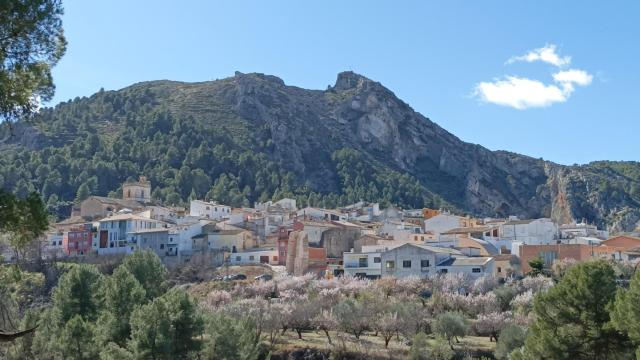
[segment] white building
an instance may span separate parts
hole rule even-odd
[[[280,207],[285,210],[293,212],[297,210],[296,201],[297,200],[289,198],[285,198],[275,202],[269,201],[262,203],[255,202],[254,207],[256,210],[265,211],[272,207]]]
[[[348,220],[348,215],[338,212],[339,211],[318,208],[310,207],[305,208],[297,211],[297,216],[303,217],[309,219],[320,220],[335,221],[340,220],[344,221]]]
[[[216,220],[228,219],[231,215],[231,207],[214,202],[209,202],[198,200],[192,200],[190,203],[190,216],[201,217]]]
[[[134,214],[119,214],[102,219],[98,221],[99,225],[98,247],[97,250],[99,255],[108,254],[129,253],[135,250],[136,244],[133,238],[129,234],[133,233],[139,230],[146,229],[152,229],[166,226],[166,223],[156,220],[147,218]]]
[[[529,245],[534,245],[555,244],[558,237],[558,227],[551,219],[545,218],[525,220],[520,220],[512,218],[500,225],[500,240],[505,241],[517,241]]]
[[[596,225],[589,224],[583,223],[573,223],[571,224],[564,224],[560,226],[560,238],[565,239],[579,237],[593,237],[606,240],[609,236],[608,230],[599,230]]]
[[[431,233],[437,236],[440,234],[453,229],[472,226],[470,223],[470,219],[456,215],[453,215],[449,213],[441,213],[424,221],[424,233]]]
[[[438,273],[463,273],[468,275],[473,278],[475,278],[487,275],[487,276],[495,274],[494,273],[495,260],[491,257],[452,257],[436,265]]]
[[[463,273],[468,274],[472,277],[478,277],[486,275],[493,275],[494,267],[494,260],[490,257],[469,257],[465,256],[459,251],[455,249],[429,246],[407,243],[382,252],[381,254],[382,272],[382,277],[418,277],[422,278],[434,276],[440,273]]]
[[[401,241],[412,241],[412,235],[417,234],[422,234],[423,232],[421,226],[406,222],[394,220],[385,220],[382,226],[379,230],[379,236],[391,236],[394,240]]]
[[[363,252],[359,253],[351,252],[345,252],[343,255],[343,264],[344,274],[349,276],[362,277],[373,279],[380,278],[381,276],[381,252]]]
[[[278,265],[278,252],[276,248],[256,248],[229,254],[229,265],[252,265],[261,264]]]

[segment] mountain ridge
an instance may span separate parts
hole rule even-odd
[[[77,140],[78,132],[57,124],[66,123],[77,126],[97,135],[99,157],[113,162],[130,161],[140,174],[150,165],[159,162],[151,158],[143,161],[130,154],[118,156],[119,138],[134,133],[131,142],[153,142],[153,135],[164,132],[185,135],[175,131],[175,124],[190,119],[203,139],[190,143],[187,149],[175,149],[180,153],[173,162],[163,159],[158,166],[176,181],[170,184],[155,175],[160,184],[177,187],[177,174],[185,165],[194,170],[188,154],[195,146],[226,144],[230,148],[257,154],[278,168],[292,174],[285,185],[298,189],[306,187],[309,194],[339,193],[339,202],[364,197],[384,199],[390,203],[420,206],[446,205],[480,216],[550,217],[559,222],[587,220],[620,231],[632,231],[640,217],[638,207],[640,200],[640,164],[632,162],[598,162],[576,166],[563,165],[503,150],[492,151],[480,145],[465,142],[416,111],[380,83],[353,72],[340,72],[334,85],[324,90],[310,90],[288,85],[280,78],[266,74],[236,72],[234,76],[219,80],[191,83],[163,80],[137,83],[116,91],[101,91],[87,98],[76,99],[42,111],[33,125],[23,124],[16,126],[24,132],[14,137],[13,150],[41,152],[48,148],[62,149]],[[276,190],[282,191],[282,176],[273,192],[255,194],[255,183],[242,178],[240,170],[229,165],[227,174],[238,179],[238,187],[250,186],[246,199],[250,201],[276,195]],[[217,170],[210,170],[205,160],[199,168],[209,176],[213,187],[221,175]],[[395,194],[391,184],[402,177],[403,191],[419,194]],[[164,112],[171,120],[147,120]],[[115,182],[94,189],[100,193],[113,186]],[[208,160],[214,165],[219,159],[212,155]],[[175,189],[184,200],[185,189]],[[45,185],[36,183],[32,186],[39,191]],[[137,130],[151,125],[146,134]],[[121,176],[133,176],[133,169]],[[85,158],[96,158],[95,154],[86,154]],[[170,133],[166,139],[173,143]],[[201,197],[203,191],[194,191]]]

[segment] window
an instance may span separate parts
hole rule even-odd
[[[558,255],[556,251],[543,251],[539,253],[540,258],[542,258],[544,263],[547,268],[552,266],[553,262],[558,258]]]
[[[448,273],[448,269],[441,269],[440,272],[441,273],[445,274]]]
[[[241,256],[236,256],[236,261],[241,261]]]
[[[472,272],[475,273],[481,273],[481,268],[472,268]]]
[[[426,259],[422,259],[424,260],[421,260],[421,267],[429,267],[430,265],[430,260]]]
[[[412,264],[411,260],[403,260],[403,268],[411,268]]]
[[[395,268],[395,262],[393,261],[386,261],[385,264],[385,266],[387,269],[391,269]]]
[[[164,249],[164,244],[160,244],[160,249]]]
[[[208,206],[206,206],[206,210],[210,210],[210,207]]]
[[[374,263],[379,263],[381,262],[381,258],[379,257],[374,257]]]
[[[249,260],[253,261],[254,260],[254,256],[252,254],[250,257],[249,255]]]
[[[497,267],[497,273],[501,273],[502,271],[501,272],[501,267]]]
[[[272,257],[273,261],[278,261],[278,256],[274,256]]]

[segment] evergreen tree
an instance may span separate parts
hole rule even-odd
[[[98,349],[95,345],[94,340],[95,332],[94,327],[91,322],[84,320],[80,315],[76,315],[68,321],[62,329],[60,338],[58,344],[61,350],[61,353],[64,359],[87,360],[92,360],[96,358],[98,354]]]
[[[636,271],[632,279],[628,290],[620,289],[617,295],[611,316],[613,323],[619,331],[626,333],[636,347],[636,356],[640,359],[640,272]]]
[[[69,271],[62,276],[53,292],[53,309],[56,316],[58,324],[62,326],[77,315],[87,321],[95,321],[101,306],[101,289],[103,282],[103,278],[94,265],[79,264],[73,266]]]
[[[146,302],[145,290],[131,273],[124,266],[119,266],[114,272],[112,276],[105,281],[104,294],[104,303],[102,312],[98,322],[99,334],[102,343],[114,342],[120,346],[125,347],[131,331],[130,324],[130,316],[133,310],[138,306]]]
[[[199,338],[203,331],[203,321],[194,302],[187,294],[180,290],[173,290],[134,311],[131,318],[131,340],[129,344],[130,349],[137,358],[168,359],[185,359],[198,352],[201,346]]]
[[[159,257],[152,251],[148,249],[144,249],[132,253],[126,256],[121,266],[130,272],[144,289],[147,299],[151,300],[165,293],[167,289],[168,285],[166,281],[167,273],[167,269],[162,263]]]
[[[610,318],[609,309],[613,303],[616,293],[616,285],[614,271],[606,261],[589,261],[572,267],[557,285],[546,292],[538,294],[534,302],[535,320],[530,328],[530,334],[527,338],[522,353],[515,353],[516,358],[535,359],[606,359],[623,358],[629,355],[629,345],[628,338],[613,327]]]
[[[24,114],[30,114],[39,106],[34,100],[37,96],[43,101],[50,100],[53,96],[55,88],[52,79],[51,70],[65,53],[66,43],[62,28],[62,19],[63,9],[60,0],[5,0],[0,7],[0,62],[0,119],[13,120]]]
[[[203,353],[205,359],[236,360],[257,360],[260,356],[259,338],[253,322],[247,318],[237,321],[224,314],[216,314],[209,320],[206,331],[206,344]]]
[[[90,196],[90,192],[89,187],[86,183],[82,183],[84,184],[81,184],[77,191],[76,197],[75,199],[76,203],[79,203],[86,199]]]

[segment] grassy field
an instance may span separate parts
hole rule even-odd
[[[290,355],[306,352],[312,354],[329,354],[342,355],[346,358],[353,359],[407,359],[409,354],[409,345],[401,338],[392,340],[387,348],[384,347],[384,341],[382,337],[376,336],[372,333],[361,336],[359,340],[352,335],[330,331],[332,344],[328,343],[326,335],[320,331],[304,332],[300,340],[294,331],[288,331],[276,342],[272,354],[277,358],[286,358]],[[460,339],[459,343],[454,343],[454,348],[459,355],[470,355],[473,359],[482,356],[486,356],[495,350],[495,343],[489,341],[488,337],[468,336]]]

